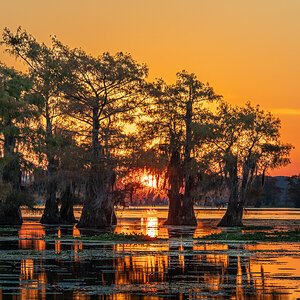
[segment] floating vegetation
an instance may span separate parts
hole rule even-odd
[[[0,232],[12,232],[17,231],[17,229],[12,227],[2,227],[1,229],[0,227]]]
[[[300,229],[289,231],[272,231],[274,232],[263,231],[252,233],[223,232],[209,235],[198,238],[198,240],[231,241],[257,241],[280,242],[300,242]]]
[[[241,226],[243,227],[238,227],[243,230],[249,230],[247,231],[252,230],[270,230],[274,229],[274,227],[268,226]]]
[[[138,241],[142,242],[149,241],[154,241],[163,240],[163,239],[155,237],[151,237],[147,235],[145,235],[141,233],[129,233],[131,234],[119,233],[112,232],[110,233],[105,233],[97,235],[89,236],[74,237],[72,236],[65,236],[61,238],[60,237],[48,236],[43,236],[43,239],[49,241],[53,241],[62,239],[66,241],[68,240],[85,241]]]
[[[113,241],[149,241],[162,240],[160,239],[155,237],[151,237],[147,235],[145,235],[141,233],[129,233],[131,234],[117,233],[112,232],[110,233],[106,233],[98,235],[87,237],[83,237],[77,238],[75,239],[82,240],[91,240],[93,241],[97,240],[101,240],[108,241],[106,240]]]
[[[300,299],[299,269],[297,265],[299,260],[300,240],[284,242],[278,235],[297,233],[296,229],[300,227],[299,219],[285,220],[247,221],[245,227],[227,229],[227,240],[209,240],[207,235],[200,240],[192,238],[218,232],[223,230],[215,227],[216,221],[199,221],[199,228],[174,226],[162,227],[156,234],[156,238],[151,237],[153,223],[145,222],[141,225],[137,221],[136,215],[132,216],[132,211],[124,211],[116,233],[97,230],[78,230],[73,226],[43,226],[31,220],[20,227],[0,226],[4,228],[17,229],[11,232],[0,232],[0,293],[5,298],[12,297],[38,299],[63,295],[67,299],[98,297],[135,299],[137,294],[141,299],[156,298],[166,299],[189,298],[232,298],[238,289],[244,297],[256,299],[260,297],[271,298],[275,295],[284,299]],[[254,241],[245,241],[245,234],[255,234],[273,235],[279,243]],[[239,233],[243,239],[239,241],[229,240],[231,233]],[[143,215],[143,211],[139,211],[138,215]]]

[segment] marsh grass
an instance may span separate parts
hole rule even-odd
[[[106,233],[98,235],[87,237],[82,237],[78,239],[85,240],[89,240],[93,241],[97,240],[112,241],[151,241],[160,240],[159,238],[151,237],[147,235],[145,235],[141,233],[133,233],[127,234],[121,233],[117,233],[111,232],[113,233]]]
[[[288,231],[274,231],[270,232],[266,231],[261,231],[252,233],[234,232],[225,232],[213,234],[199,238],[197,240],[212,240],[217,241],[215,240],[224,241],[256,241],[279,242],[300,242],[300,229]]]
[[[18,229],[11,227],[2,227],[1,229],[0,227],[0,232],[13,232],[18,230]]]
[[[243,227],[239,227],[239,229],[251,231],[254,230],[270,230],[274,229],[274,227],[268,226],[241,226]]]
[[[142,242],[151,241],[155,241],[162,240],[161,238],[153,237],[148,236],[141,233],[129,233],[131,234],[117,233],[112,232],[110,233],[106,233],[97,235],[89,236],[74,237],[72,236],[66,236],[59,238],[58,237],[44,236],[43,239],[48,240],[56,240],[60,239],[64,240],[68,240],[89,241],[138,241]]]

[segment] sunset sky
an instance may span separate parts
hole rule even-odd
[[[49,35],[56,35],[58,39],[73,47],[80,47],[94,55],[107,51],[113,52],[120,51],[131,53],[136,60],[147,63],[150,69],[150,80],[160,76],[170,83],[174,82],[176,72],[185,69],[196,74],[201,81],[208,81],[229,103],[242,105],[249,101],[273,112],[282,120],[282,140],[291,143],[296,147],[291,154],[292,164],[287,167],[273,171],[271,175],[290,175],[300,173],[300,0],[150,0],[63,0],[59,1],[23,0],[8,1],[0,0],[0,30],[7,26],[14,31],[20,25],[40,41],[49,42]],[[12,59],[0,48],[0,60],[11,66],[21,67]]]

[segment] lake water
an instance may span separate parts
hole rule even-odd
[[[197,228],[188,227],[182,228],[162,225],[167,216],[167,207],[132,207],[117,210],[118,224],[114,230],[118,233],[141,233],[154,237],[159,237],[165,239],[148,242],[126,242],[83,240],[80,238],[88,232],[80,232],[75,226],[42,226],[38,221],[41,211],[32,212],[24,210],[24,222],[22,226],[13,230],[0,230],[0,299],[153,299],[300,299],[300,243],[261,243],[254,245],[243,243],[231,243],[199,242],[195,238],[227,230],[215,227],[225,210],[195,208],[198,221]],[[264,225],[284,229],[300,228],[300,209],[248,209],[245,215],[245,225]],[[80,216],[80,208],[76,208],[76,217]]]

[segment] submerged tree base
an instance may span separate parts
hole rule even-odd
[[[54,207],[46,207],[40,221],[43,224],[60,224],[61,222],[61,220],[57,205]]]
[[[185,226],[197,226],[197,220],[195,215],[194,208],[192,207],[188,209],[181,208],[175,207],[170,206],[169,208],[168,219],[163,223],[166,225]]]
[[[78,228],[99,228],[97,229],[105,228],[113,226],[117,224],[117,220],[114,209],[114,208],[112,204],[110,205],[106,205],[105,208],[103,204],[100,208],[93,208],[92,206],[86,205],[83,209],[82,214],[79,221],[77,225]]]
[[[65,189],[62,195],[60,200],[62,204],[61,203],[60,213],[61,223],[66,224],[72,224],[77,223],[77,221],[74,215],[74,198],[75,200],[74,190],[71,183],[69,183]]]
[[[60,217],[56,215],[57,216],[54,216],[47,214],[44,213],[40,221],[40,223],[45,224],[60,224],[61,222],[61,221]]]
[[[177,219],[172,219],[168,218],[164,223],[164,225],[168,225],[181,226],[197,226],[197,222],[196,218],[182,218],[175,220]]]
[[[242,227],[243,225],[242,221],[240,220],[236,220],[234,219],[230,216],[226,216],[226,217],[224,216],[220,222],[219,222],[217,226],[220,227]]]
[[[22,223],[23,222],[21,213],[20,208],[13,205],[10,205],[6,206],[5,204],[1,204],[0,207],[0,224],[3,225],[21,225]]]
[[[81,217],[76,227],[81,228],[104,228],[109,227],[112,225],[108,223],[104,214],[102,211],[91,211],[86,209],[84,210],[83,211]]]
[[[68,206],[62,205],[60,212],[60,222],[64,224],[73,224],[78,222],[75,217],[74,214],[73,206]]]
[[[225,214],[217,226],[220,227],[242,227],[243,225],[242,221],[243,213],[243,208],[238,206],[238,204],[234,203],[231,204],[229,203],[227,210]]]

